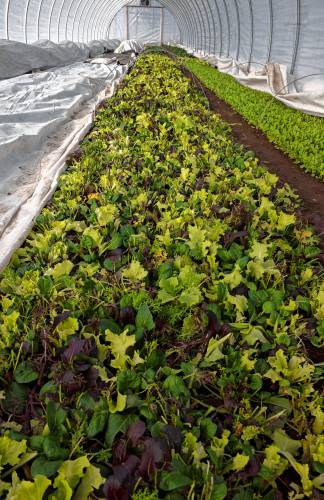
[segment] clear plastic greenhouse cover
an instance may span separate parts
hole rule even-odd
[[[222,71],[230,73],[243,84],[271,93],[287,105],[313,115],[324,117],[324,0],[135,0],[130,2],[126,0],[0,0],[0,269],[7,262],[12,250],[18,246],[26,235],[34,219],[55,188],[57,179],[64,167],[65,159],[90,127],[96,104],[107,95],[111,95],[135,57],[145,44],[178,44],[197,56],[215,65]],[[119,64],[115,57],[125,52],[134,54],[124,63]]]
[[[137,38],[143,41],[159,41],[161,24],[164,42],[179,40],[185,47],[222,58],[230,58],[241,64],[247,64],[249,68],[260,68],[269,62],[285,65],[292,80],[298,78],[297,90],[314,89],[314,81],[323,82],[324,62],[324,39],[323,35],[324,15],[324,4],[322,0],[149,0],[137,0],[130,2],[126,0],[0,0],[0,38],[20,41],[24,43],[32,43],[38,40],[47,39],[57,43],[68,40],[80,43],[109,38]]]

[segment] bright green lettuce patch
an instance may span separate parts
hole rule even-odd
[[[185,49],[179,47],[173,46],[165,45],[164,44],[163,49],[179,57],[188,57],[193,58],[194,56],[189,54]],[[157,46],[149,49],[151,50],[159,52],[161,52],[161,47]]]
[[[106,499],[111,500],[190,500],[320,498],[324,489],[323,403],[319,382],[324,373],[315,356],[324,343],[324,295],[323,270],[318,259],[318,238],[298,221],[295,212],[299,201],[288,186],[281,187],[276,176],[267,172],[253,155],[232,142],[229,127],[207,109],[207,103],[170,59],[159,55],[143,55],[118,92],[98,114],[94,127],[63,176],[50,204],[41,213],[31,234],[0,278],[0,415],[0,498],[67,500]]]
[[[185,58],[181,61],[210,89],[219,97],[229,104],[237,111],[252,125],[264,132],[271,141],[298,163],[307,171],[314,176],[324,180],[324,149],[323,145],[324,131],[324,119],[311,116],[287,107],[268,94],[245,87],[236,81],[232,76],[222,73],[206,63],[193,58]]]

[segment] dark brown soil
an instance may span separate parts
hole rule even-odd
[[[182,67],[183,73],[193,81],[198,88],[204,92],[209,102],[210,109],[221,115],[222,119],[231,125],[233,135],[236,141],[248,149],[254,151],[261,162],[268,170],[276,174],[282,182],[287,183],[298,193],[302,200],[302,205],[300,209],[300,217],[314,226],[321,239],[321,247],[324,251],[324,183],[314,178],[304,171],[298,166],[284,153],[278,149],[266,138],[264,134],[252,126],[239,114],[235,111],[226,103],[220,99],[186,68]]]
[[[305,352],[310,359],[315,363],[324,363],[324,348],[314,346],[311,342],[309,338],[305,335],[302,339],[304,345],[305,351]],[[320,381],[322,386],[324,383],[324,379]]]

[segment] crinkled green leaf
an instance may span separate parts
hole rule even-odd
[[[74,266],[72,262],[68,260],[66,260],[61,263],[56,264],[51,272],[52,275],[54,279],[55,280],[59,278],[64,275],[69,275],[71,272]]]
[[[250,457],[239,453],[234,456],[232,466],[232,470],[237,471],[241,470],[248,464]]]
[[[99,489],[101,485],[106,481],[101,475],[100,470],[92,465],[89,465],[74,495],[74,500],[83,500],[89,498],[89,496],[95,489]]]
[[[122,274],[124,278],[126,278],[132,281],[143,281],[146,277],[148,273],[138,261],[132,261],[128,268],[124,270]]]
[[[136,340],[135,335],[128,335],[128,330],[126,330],[122,333],[118,335],[114,333],[107,329],[105,333],[106,340],[110,342],[110,349],[115,359],[111,362],[111,366],[117,369],[122,370],[126,367],[127,362],[129,362],[131,358],[126,353],[129,347],[135,346]]]
[[[15,471],[13,474],[13,479],[12,488],[10,489],[6,498],[8,500],[25,500],[29,499],[36,500],[42,500],[47,489],[52,482],[44,476],[40,475],[35,477],[34,481],[20,481]]]
[[[79,325],[77,318],[69,317],[66,319],[58,325],[56,329],[59,335],[59,340],[65,342],[68,338],[69,337],[78,331]]]
[[[13,466],[19,463],[22,454],[26,452],[27,447],[26,440],[23,440],[19,442],[6,436],[0,436],[0,467],[1,467],[7,464]]]
[[[74,460],[68,460],[63,463],[60,467],[58,471],[58,475],[54,482],[54,487],[58,486],[61,480],[67,481],[72,490],[76,487],[80,480],[84,475],[84,470],[90,466],[90,463],[86,456],[82,456]]]

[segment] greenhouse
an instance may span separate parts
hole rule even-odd
[[[323,397],[324,345],[324,0],[0,0],[0,499],[19,500],[295,500],[324,498],[324,416]]]

